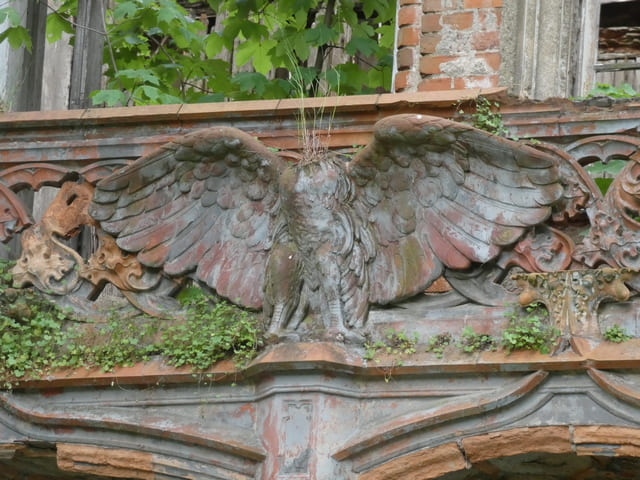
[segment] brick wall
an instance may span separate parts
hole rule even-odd
[[[419,91],[493,87],[498,86],[498,72],[500,67],[499,34],[503,0],[400,0],[398,15],[397,64],[398,69],[395,79],[395,91]]]

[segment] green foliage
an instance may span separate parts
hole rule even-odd
[[[110,371],[119,366],[128,366],[148,360],[152,355],[164,356],[169,364],[176,366],[188,366],[196,370],[208,368],[222,358],[233,358],[240,367],[253,358],[263,343],[256,316],[223,302],[216,302],[199,289],[188,289],[181,295],[187,310],[186,319],[179,323],[143,316],[125,318],[117,312],[112,312],[106,322],[94,325],[79,322],[30,289],[19,290],[11,288],[10,264],[0,261],[0,388],[8,388],[25,377],[37,378],[55,369],[61,368],[98,367],[105,371]]]
[[[614,324],[608,328],[604,333],[604,338],[608,341],[616,343],[620,343],[631,339],[632,338],[623,328],[616,324]]]
[[[590,90],[585,97],[586,98],[600,97],[604,96],[612,98],[634,98],[640,95],[633,89],[630,84],[625,83],[617,87],[615,87],[609,84],[601,83],[597,83],[595,87]]]
[[[607,191],[614,179],[627,163],[627,160],[616,159],[605,162],[600,161],[592,163],[586,166],[585,169],[590,176],[594,179],[594,181],[603,195],[606,194]]]
[[[238,366],[242,366],[254,358],[262,344],[261,334],[255,316],[224,302],[214,302],[203,292],[193,290],[182,300],[187,307],[187,321],[169,327],[162,332],[162,340],[159,346],[160,353],[168,358],[169,363],[177,367],[188,365],[197,369],[205,369],[223,358],[232,357]]]
[[[508,129],[504,126],[501,114],[499,112],[500,105],[498,102],[492,101],[483,96],[478,96],[475,101],[475,111],[471,114],[472,124],[474,127],[488,132],[495,135],[506,137],[509,135]],[[459,110],[458,114],[464,114],[464,110]]]
[[[10,382],[6,378],[11,377],[19,379],[28,374],[37,376],[42,374],[56,358],[58,346],[64,343],[65,334],[62,328],[62,322],[68,318],[66,314],[33,292],[29,291],[20,294],[10,287],[11,277],[9,270],[13,266],[11,262],[0,261],[0,388],[6,388],[10,386]]]
[[[460,340],[457,345],[464,353],[472,353],[477,351],[492,350],[496,350],[497,346],[497,342],[496,339],[489,335],[476,333],[471,326],[466,326],[462,331]]]
[[[224,24],[212,30],[199,19],[193,19],[176,0],[113,0],[105,15],[104,22],[106,30],[104,59],[107,84],[105,89],[92,94],[93,104],[118,105],[136,104],[191,103],[206,101],[241,100],[313,96],[324,94],[362,94],[390,88],[394,34],[395,2],[375,0],[286,0],[275,2],[268,0],[208,0],[209,4]],[[65,32],[73,36],[78,0],[66,0],[47,16],[47,36],[50,41],[59,41]],[[24,45],[30,48],[31,40],[14,8],[0,8],[0,20],[7,17],[10,26],[0,34],[0,41],[7,39],[14,48]],[[325,62],[332,53],[343,49],[351,58],[328,68]],[[350,32],[351,39],[343,47],[341,40],[346,32]]]
[[[11,47],[15,49],[24,46],[29,51],[31,51],[32,45],[32,41],[27,29],[21,25],[21,20],[17,11],[11,7],[7,7],[3,8],[0,8],[0,25],[6,21],[8,25],[7,29],[0,33],[0,43],[6,40],[8,41]]]
[[[392,329],[388,329],[385,333],[385,338],[372,343],[365,343],[365,353],[364,358],[367,360],[373,360],[378,353],[384,353],[395,356],[408,355],[416,353],[416,345],[418,341],[418,333],[410,335],[404,332],[398,332]]]
[[[550,349],[561,333],[558,329],[549,325],[548,320],[548,312],[544,306],[540,304],[535,303],[523,308],[515,308],[511,311],[505,314],[509,319],[509,325],[503,333],[502,340],[502,345],[509,354],[515,350],[534,350],[543,353],[549,353]]]
[[[447,346],[452,343],[452,338],[449,332],[445,332],[429,338],[425,351],[434,353],[436,357],[440,359],[443,358],[444,352]]]
[[[74,353],[78,356],[78,363],[98,366],[104,371],[110,371],[119,366],[131,366],[136,363],[148,360],[152,354],[161,353],[153,341],[158,328],[158,320],[144,317],[137,319],[121,319],[117,314],[112,314],[106,324],[98,328],[98,341],[88,348],[81,344],[74,344],[72,348]]]

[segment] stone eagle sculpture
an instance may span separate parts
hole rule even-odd
[[[364,324],[371,304],[387,304],[421,293],[448,269],[464,269],[493,260],[502,250],[518,241],[528,228],[546,220],[562,191],[553,159],[539,151],[445,119],[421,115],[397,115],[378,121],[371,143],[347,162],[328,151],[319,151],[296,164],[285,161],[249,135],[233,128],[214,128],[186,135],[98,182],[89,212],[126,252],[133,252],[144,266],[162,270],[168,276],[190,276],[208,285],[223,297],[248,308],[263,309],[272,333],[296,329],[308,311],[320,318],[328,338],[351,338]]]

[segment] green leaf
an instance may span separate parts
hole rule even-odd
[[[0,24],[4,23],[7,19],[10,27],[15,27],[20,25],[21,23],[20,15],[18,13],[13,7],[7,7],[0,9]]]
[[[72,34],[74,33],[73,27],[67,19],[56,13],[52,13],[46,17],[46,35],[48,42],[52,43],[61,39],[63,33]]]
[[[374,12],[385,12],[389,6],[389,4],[394,2],[388,2],[384,0],[362,0],[361,2],[364,13],[366,17],[371,17]]]
[[[240,29],[242,33],[247,40],[252,39],[260,40],[261,39],[269,36],[269,32],[266,26],[261,24],[250,21],[245,21],[240,25]]]
[[[107,89],[94,92],[90,95],[93,105],[99,105],[104,104],[107,106],[111,107],[119,105],[125,105],[127,101],[127,97],[122,91],[113,89]]]
[[[247,93],[252,92],[261,95],[265,91],[268,81],[265,76],[259,73],[242,72],[236,75],[233,80],[233,83],[239,87],[241,92]]]
[[[252,60],[253,65],[256,71],[266,76],[273,67],[269,53],[271,49],[275,47],[277,43],[275,40],[266,40],[261,42],[255,50]]]
[[[350,55],[355,55],[359,52],[366,57],[371,55],[375,53],[379,48],[378,43],[372,39],[367,37],[353,37],[348,43],[345,47],[345,51]]]
[[[159,22],[163,22],[167,24],[171,24],[174,20],[177,21],[184,21],[186,17],[186,12],[180,10],[176,8],[170,7],[168,6],[168,2],[164,2],[164,5],[158,10],[157,19]]]
[[[139,96],[139,92],[142,92],[147,98],[153,102],[154,101],[159,98],[160,92],[158,88],[147,85],[144,85],[135,90],[137,95],[134,96]]]
[[[594,180],[599,189],[603,196],[604,195],[605,195],[614,179],[610,178],[595,178]]]
[[[120,70],[116,75],[116,77],[122,77],[153,84],[154,85],[160,85],[160,81],[158,77],[152,71],[139,69],[129,69],[125,70]]]
[[[198,98],[194,103],[213,103],[224,102],[225,98],[225,97],[224,93],[214,93],[216,94],[203,95]]]
[[[138,35],[128,34],[130,35],[125,35],[123,39],[127,44],[132,45],[141,45],[146,44],[147,41],[145,37]]]
[[[32,42],[31,38],[27,29],[21,26],[17,26],[15,27],[11,27],[6,30],[0,34],[0,43],[7,39],[12,49],[16,49],[24,46],[30,52],[32,47]]]
[[[225,44],[224,39],[213,31],[207,38],[205,42],[205,53],[208,58],[213,58],[221,52]]]
[[[235,52],[234,51],[236,64],[240,66],[244,65],[250,61],[259,47],[259,43],[251,41],[245,41],[239,45]]]
[[[339,33],[335,30],[323,24],[319,24],[314,28],[305,31],[304,36],[305,40],[310,44],[314,46],[321,46],[327,44],[338,39]]]
[[[138,10],[138,4],[134,1],[120,1],[115,9],[114,8],[113,14],[114,20],[119,20],[123,19],[127,17],[134,17]]]
[[[385,24],[387,25],[382,25],[376,29],[376,34],[377,32],[379,38],[378,43],[381,49],[387,50],[392,48],[394,44],[395,36],[395,26],[392,24]]]
[[[614,159],[604,163],[600,161],[592,163],[586,166],[585,169],[592,177],[612,178],[618,175],[623,168],[627,165],[627,161],[620,159]]]

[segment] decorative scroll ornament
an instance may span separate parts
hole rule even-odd
[[[551,221],[553,225],[564,226],[582,219],[586,219],[586,213],[595,203],[602,199],[600,191],[594,181],[578,162],[578,161],[566,152],[551,144],[543,144],[538,146],[541,150],[554,156],[557,161],[563,193],[561,197],[554,205]]]
[[[506,269],[513,266],[517,266],[528,272],[553,272],[569,268],[575,247],[571,238],[567,235],[554,228],[543,225],[532,230],[519,242],[515,246],[512,251],[506,252],[500,259],[498,263],[502,268]]]
[[[0,242],[7,242],[14,234],[19,232],[33,224],[31,217],[13,191],[6,186],[3,182],[0,182]]]
[[[166,312],[164,300],[152,299],[140,293],[156,288],[162,280],[159,271],[152,271],[141,265],[134,256],[121,251],[116,245],[114,239],[97,228],[99,247],[86,262],[78,252],[63,243],[63,239],[68,239],[78,235],[82,226],[95,226],[96,222],[88,213],[88,206],[93,196],[94,187],[87,183],[66,182],[62,186],[57,195],[39,222],[32,228],[24,232],[21,238],[22,254],[12,272],[16,286],[33,285],[40,290],[48,294],[59,295],[71,295],[79,291],[84,278],[96,287],[91,295],[95,297],[107,282],[112,283],[139,309],[151,315],[157,315]],[[163,284],[163,289],[158,288],[158,294],[169,294],[175,287],[175,282],[167,281],[170,286]]]
[[[173,295],[184,279],[191,278],[240,306],[263,311],[270,334],[290,338],[316,331],[323,338],[359,341],[366,332],[369,305],[383,305],[418,296],[436,280],[444,277],[455,301],[499,309],[518,295],[508,272],[515,267],[533,275],[514,277],[525,287],[520,301],[535,299],[548,303],[554,321],[567,335],[599,338],[596,308],[604,298],[623,299],[629,294],[622,281],[634,286],[637,279],[627,270],[564,271],[585,265],[640,268],[639,165],[633,158],[615,181],[604,199],[579,163],[557,147],[544,147],[545,153],[442,118],[400,114],[377,123],[373,141],[347,163],[325,149],[306,150],[297,163],[286,162],[248,134],[232,128],[218,128],[192,133],[112,173],[104,166],[84,170],[95,179],[105,173],[94,189],[90,183],[66,182],[40,222],[23,235],[23,255],[14,270],[16,284],[31,284],[48,293],[95,298],[107,282],[113,285],[138,309],[157,316],[177,308]],[[87,260],[64,243],[85,225],[94,227],[100,245]],[[25,175],[24,170],[14,170],[12,179]]]
[[[142,266],[137,260],[135,256],[122,251],[116,244],[115,239],[98,229],[97,234],[99,242],[98,249],[91,256],[86,263],[83,263],[80,269],[80,276],[97,286],[101,286],[109,282],[119,289],[125,291],[143,291],[152,289],[159,283],[161,276],[159,272],[152,272]]]
[[[83,262],[82,257],[73,249],[63,243],[61,238],[68,238],[77,233],[82,224],[94,224],[93,220],[86,213],[86,209],[93,193],[93,187],[87,184],[78,185],[72,182],[64,184],[38,224],[22,234],[22,254],[12,271],[15,284],[19,286],[30,284],[45,292],[60,295],[70,294],[78,287],[80,279],[79,270]]]
[[[611,184],[603,201],[597,203],[590,216],[591,226],[589,233],[575,251],[574,258],[588,266],[593,267],[604,264],[614,267],[625,267],[635,269],[640,269],[640,222],[636,221],[640,213],[640,163],[631,159]]]
[[[562,332],[564,338],[570,341],[576,353],[584,353],[580,345],[573,341],[575,336],[595,340],[602,338],[597,317],[598,307],[603,300],[610,299],[617,301],[628,300],[630,292],[624,284],[638,274],[631,269],[618,269],[604,268],[593,270],[575,270],[547,273],[516,274],[512,277],[523,289],[518,302],[523,306],[536,302],[541,302],[548,308],[551,323]]]
[[[22,254],[12,271],[14,284],[19,287],[33,285],[41,291],[58,295],[69,295],[77,288],[80,278],[78,269],[83,261],[81,256],[73,249],[65,245],[53,235],[44,224],[39,224],[25,231],[21,236]]]

